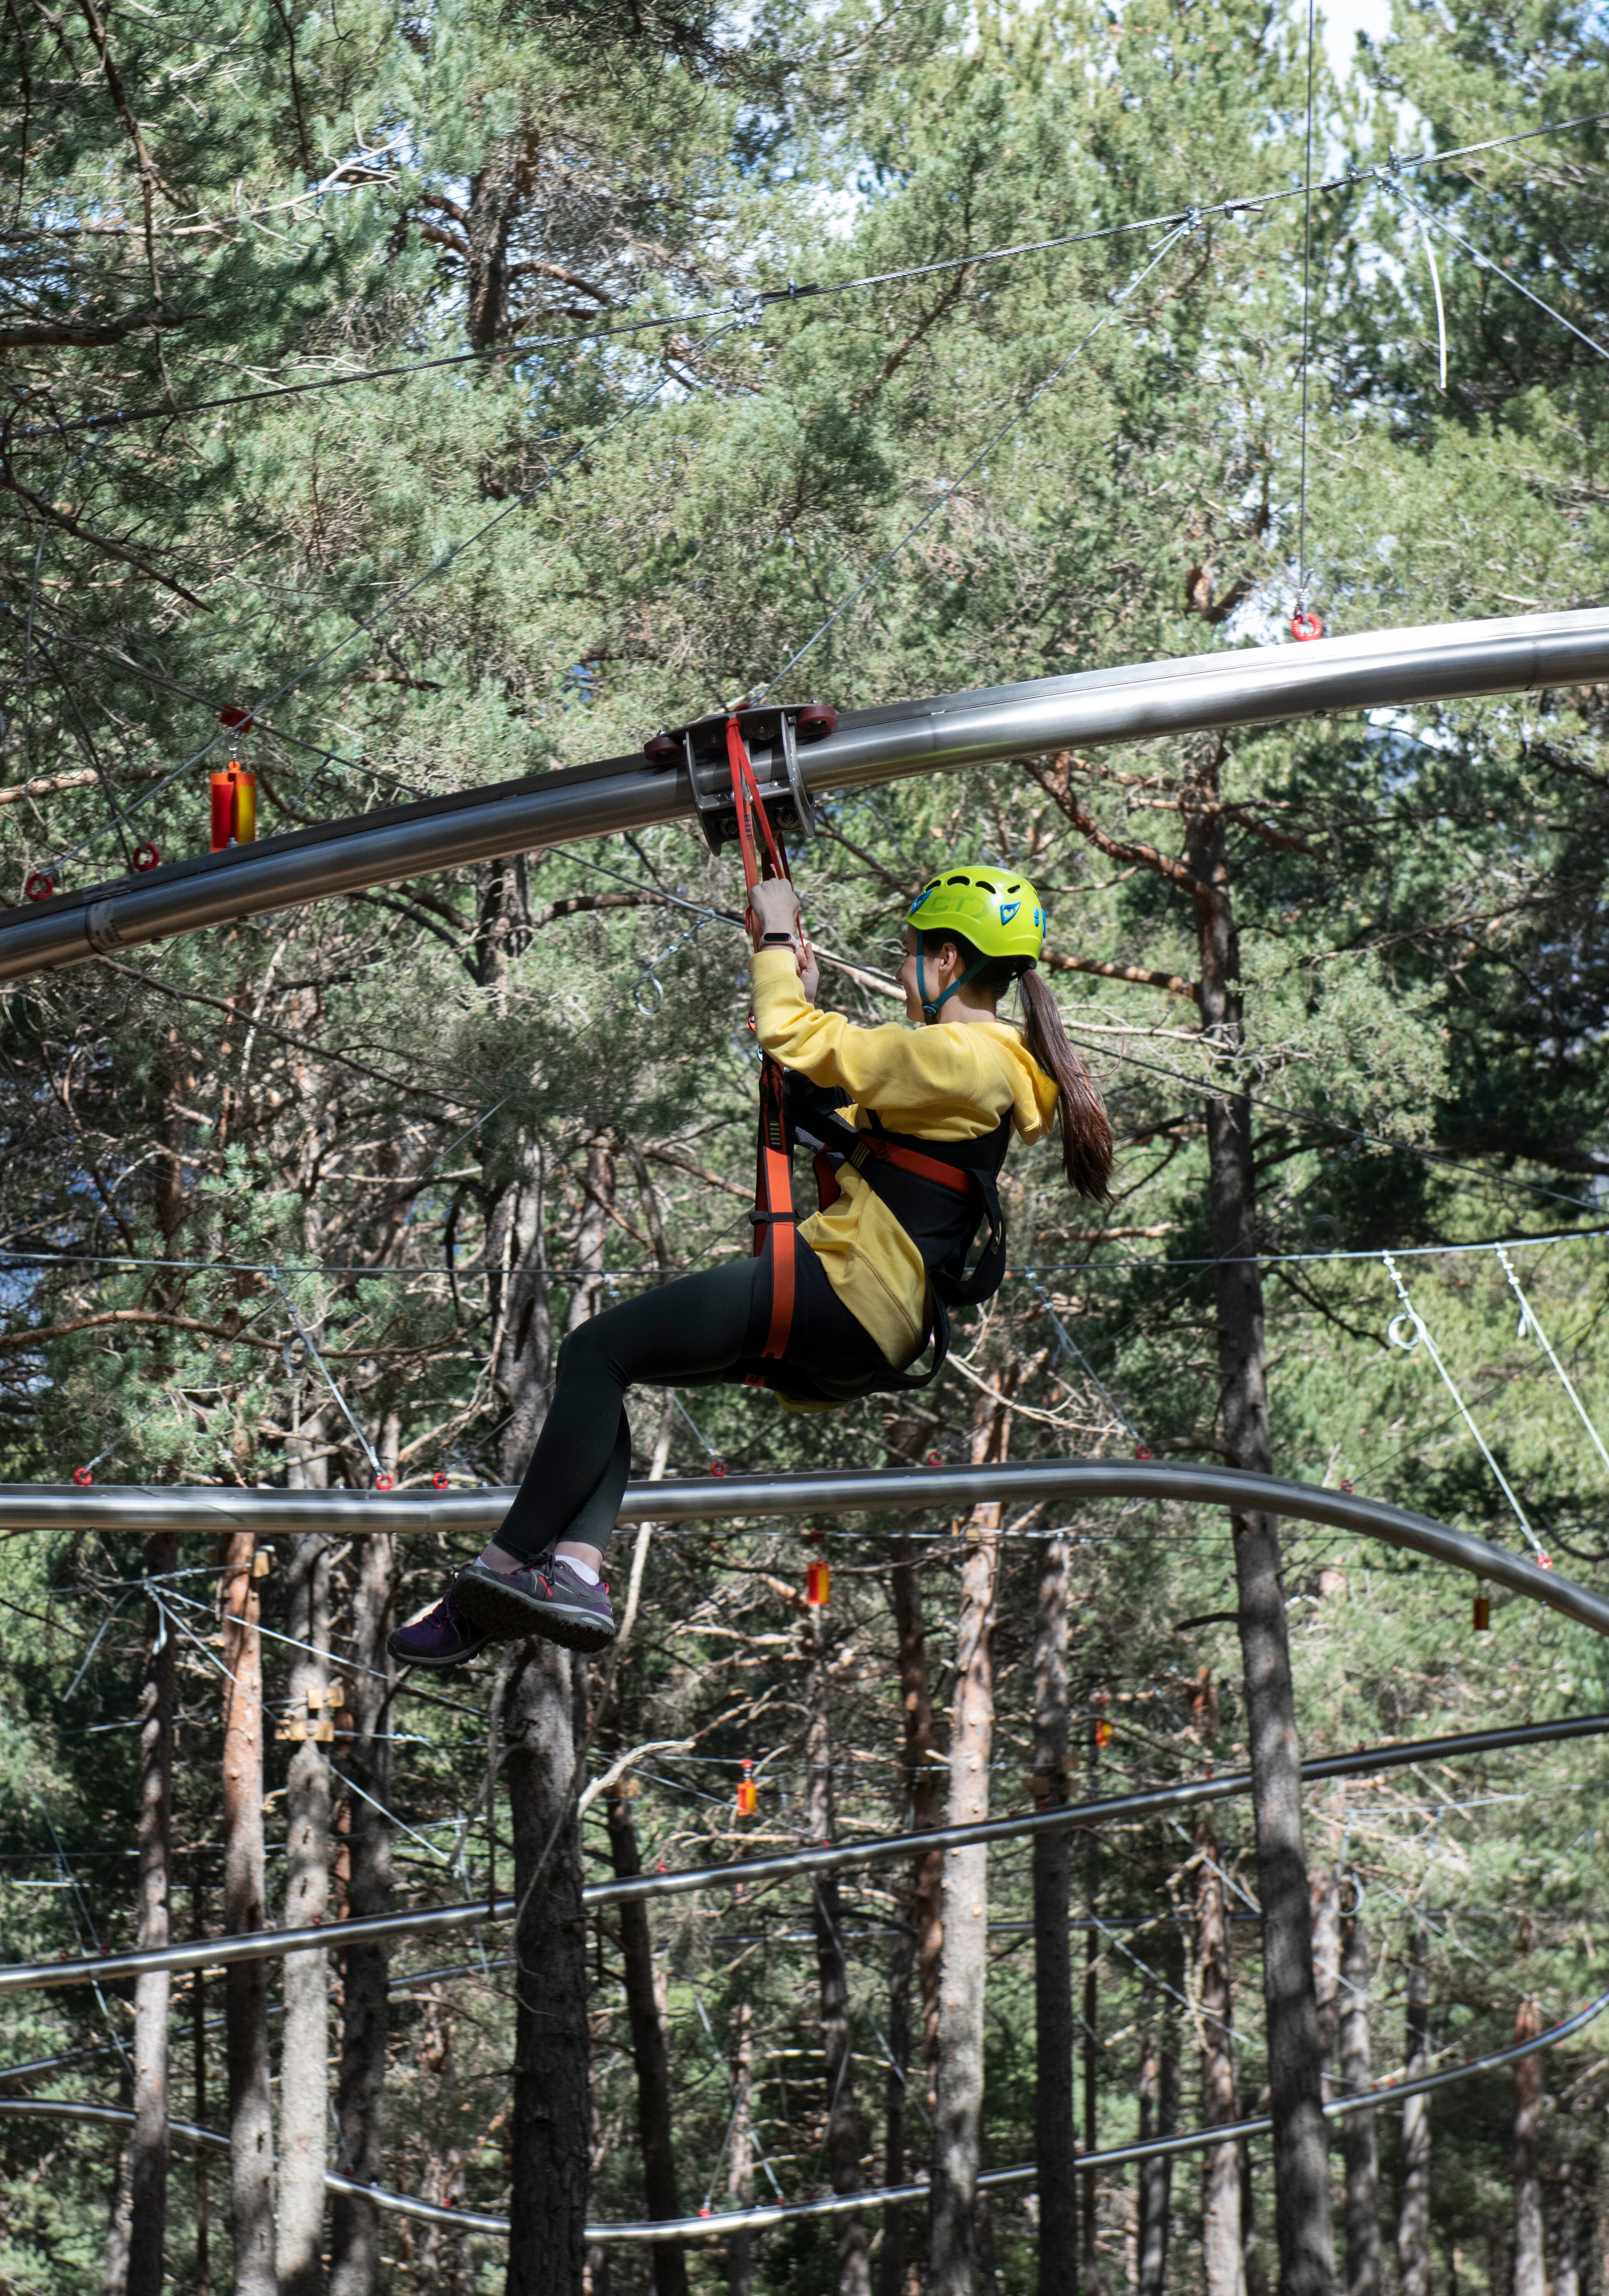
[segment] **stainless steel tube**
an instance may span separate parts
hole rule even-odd
[[[1276,646],[1232,650],[882,706],[842,716],[836,734],[800,751],[803,780],[813,795],[1060,748],[1139,741],[1298,717],[1599,682],[1609,677],[1609,613],[1597,609],[1386,631]],[[0,912],[0,981],[85,961],[91,956],[435,870],[694,816],[686,767],[649,768],[639,753],[459,795],[372,812]],[[787,783],[780,751],[755,758],[762,791],[783,797]]]
[[[755,1884],[882,1863],[923,1849],[952,1849],[1136,1819],[1238,1797],[1251,1791],[1250,1773],[1227,1773],[1043,1811],[912,1834],[907,1833],[589,1885],[582,1893],[584,1906],[602,1906]],[[486,1898],[319,1925],[202,1938],[170,1947],[98,1956],[0,1966],[0,1994],[136,1976],[159,1970],[187,1972],[311,1950],[339,1951],[354,1943],[466,1929],[514,1917],[515,1899],[507,1897],[489,1905]],[[1609,1713],[1402,1742],[1306,1762],[1301,1775],[1310,1784],[1513,1748],[1609,1734]]]
[[[739,2230],[763,2230],[780,2224],[928,2198],[927,2184],[914,2183],[690,2218],[587,2226],[583,2237],[590,2244],[646,2244],[671,2240],[722,2239]],[[1438,2090],[1543,2053],[1580,2031],[1609,2009],[1609,1992],[1540,2037],[1410,2082],[1385,2084],[1362,2096],[1334,2100],[1322,2108],[1328,2118],[1336,2118]],[[1080,2167],[1090,2169],[1118,2167],[1271,2133],[1272,2120],[1262,2116],[1081,2155]],[[507,2235],[510,2220],[490,2212],[447,2209],[326,2172],[325,2185],[333,2192],[367,2196],[380,2211],[466,2231]],[[0,2098],[0,2115],[122,2127],[133,2125],[134,2114],[127,2109],[69,2100]],[[1033,2183],[1038,2171],[1031,2163],[982,2172],[977,2180],[980,2188],[993,2189]],[[170,2135],[208,2150],[228,2152],[228,2137],[182,2120],[168,2123]]]
[[[1209,1464],[1151,1461],[1054,1459],[999,1466],[833,1471],[796,1474],[692,1478],[629,1486],[619,1517],[621,1524],[877,1511],[901,1513],[935,1507],[964,1511],[986,1499],[1017,1509],[1042,1499],[1070,1506],[1112,1498],[1141,1498],[1261,1509],[1291,1519],[1330,1524],[1455,1567],[1544,1604],[1600,1634],[1609,1635],[1609,1599],[1488,1540],[1361,1495]],[[479,1544],[497,1526],[515,1495],[510,1488],[437,1494],[61,1487],[0,1485],[0,1531],[32,1528],[217,1532],[249,1526],[265,1536],[323,1527],[345,1537],[369,1528],[396,1532],[440,1531]]]

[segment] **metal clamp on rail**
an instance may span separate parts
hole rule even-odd
[[[798,767],[799,745],[824,739],[837,729],[837,713],[829,706],[813,701],[744,707],[736,711],[761,797],[779,830],[808,838],[813,832],[815,809]],[[726,737],[729,712],[710,714],[682,728],[657,732],[643,746],[643,756],[656,767],[684,767],[687,771],[701,832],[712,855],[738,839]]]

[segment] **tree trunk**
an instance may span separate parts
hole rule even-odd
[[[576,1816],[573,1680],[570,1653],[534,1637],[522,1645],[509,1687],[505,1715],[516,1897],[521,1909],[515,1933],[517,2013],[511,2157],[512,2192],[507,2296],[581,2296],[590,2158],[590,2094],[584,1923],[581,1902],[580,1828]]]
[[[147,1972],[135,1980],[133,2107],[135,2119],[129,2148],[129,2216],[121,2289],[128,2296],[159,2296],[163,2284],[168,2153],[168,2056],[169,1972]],[[176,1644],[160,1602],[148,1596],[145,1620],[145,1668],[139,1705],[140,1774],[137,1824],[138,1895],[136,1943],[143,1949],[160,1949],[170,1941],[172,1739],[176,1689]],[[177,1565],[177,1535],[159,1532],[146,1540],[146,1575],[158,1583]]]
[[[289,1956],[284,1963],[279,2188],[279,2266],[283,2296],[317,2296],[322,2287],[329,2097],[329,1980],[327,1954],[321,1951]],[[330,1543],[327,1534],[309,1531],[298,1538],[289,1576],[289,1632],[306,1648],[292,1649],[290,1678],[292,1729],[304,1733],[290,1756],[286,1795],[287,1834],[284,1920],[289,1928],[323,1923],[328,1909],[331,1800],[330,1767],[315,1732],[329,1719]]]
[[[1231,1515],[1262,1913],[1280,2296],[1330,2296],[1334,2270],[1317,2005],[1314,1992],[1309,1892],[1302,1831],[1298,1747],[1277,1519],[1261,1513]],[[1221,1424],[1229,1464],[1246,1470],[1272,1471],[1267,1407],[1262,1286],[1257,1258],[1251,1098],[1226,1083],[1225,1096],[1207,1103],[1210,1214],[1216,1298]],[[1225,821],[1218,798],[1223,747],[1215,742],[1193,767],[1184,790],[1188,865],[1197,886],[1201,1027],[1228,1057],[1238,1049],[1243,1035],[1238,953],[1231,908]]]
[[[225,1839],[224,1931],[228,1933],[261,1930],[265,1924],[262,1682],[255,1532],[233,1531],[225,1539],[223,1595],[223,1659],[225,1669],[222,1800]],[[231,1964],[225,1974],[225,2021],[231,2151],[231,2189],[236,2296],[276,2296],[273,2134],[266,2021],[268,1963],[257,1961]]]
[[[1381,2275],[1376,2118],[1373,2110],[1346,2116],[1340,2123],[1344,2175],[1345,2296],[1380,2296]],[[1340,1981],[1339,2040],[1342,2089],[1345,2095],[1365,2095],[1372,2086],[1369,2013],[1370,1964],[1367,1932],[1360,1912],[1354,1911],[1344,1918]]]
[[[976,2178],[979,2172],[987,1933],[987,1850],[979,1846],[948,1851],[944,1860],[937,2070],[931,2173],[929,2296],[974,2296],[977,2275]],[[964,1531],[968,1549],[961,1570],[950,1756],[947,1823],[953,1827],[981,1822],[988,1816],[993,1713],[992,1638],[999,1563],[999,1506],[988,1504],[975,1509]],[[975,1464],[1004,1456],[1009,1417],[1000,1401],[984,1397],[975,1425],[972,1449]]]
[[[728,2185],[728,2202],[734,2210],[747,2209],[753,2201],[753,2008],[747,1996],[736,2003],[733,2013],[733,2036],[731,2073],[733,2103]],[[753,2296],[754,2234],[744,2229],[731,2235],[727,2250],[727,2281],[729,2296]]]
[[[844,1941],[841,1895],[835,1873],[816,1876],[813,1885],[813,1923],[815,1937],[826,2095],[826,2131],[829,2173],[834,2193],[854,2194],[862,2187],[861,2133],[855,2095],[847,1960]],[[823,1608],[814,1607],[806,1611],[807,1695],[806,1765],[807,1825],[812,1844],[829,1842],[835,1836],[826,1626]],[[838,2296],[870,2296],[870,2232],[865,2215],[856,2211],[836,2218]]]
[[[1566,2161],[1561,2168],[1556,2187],[1552,2247],[1553,2267],[1551,2276],[1552,2296],[1582,2296],[1580,2267],[1580,2187],[1575,2176],[1576,2162]]]
[[[1332,1861],[1315,1870],[1311,1887],[1314,1988],[1325,2099],[1327,2103],[1332,2087],[1329,2074],[1337,2040],[1341,1952],[1341,1872]]]
[[[1039,2296],[1078,2296],[1078,2184],[1073,2096],[1074,2013],[1070,1934],[1072,1836],[1064,1832],[1035,1838],[1033,1853],[1035,2017],[1035,2154],[1039,2205]],[[1067,1543],[1059,1533],[1040,1542],[1034,1665],[1035,1726],[1033,1760],[1036,1805],[1041,1810],[1065,1805],[1068,1798],[1067,1611]]]
[[[350,1794],[348,1804],[347,1912],[354,1917],[383,1914],[390,1908],[392,1825],[386,1813],[390,1796],[391,1662],[386,1647],[396,1598],[396,1562],[394,1535],[373,1531],[361,1536],[353,1612],[352,1739],[345,1752],[348,1775],[362,1792]],[[383,2087],[388,2034],[388,1948],[381,1943],[347,1946],[342,1962],[340,2054],[337,2093],[336,2129],[339,2173],[360,2183],[381,2182]],[[372,2203],[359,2195],[337,2194],[331,2209],[330,2296],[374,2296],[380,2263],[380,2217]]]
[[[943,1822],[946,1770],[935,1750],[921,1592],[916,1556],[903,1529],[898,1538],[889,1586],[896,1628],[903,1727],[901,1766],[903,1807],[900,1821],[911,1832],[933,1831]],[[930,2093],[936,2069],[940,1971],[943,1940],[943,1854],[931,1850],[914,1858],[910,1877],[911,1919],[923,2019],[924,2052]]]
[[[1542,2067],[1540,2054],[1523,2059],[1515,2067],[1515,2111],[1513,2162],[1515,2201],[1515,2257],[1513,2296],[1545,2296],[1546,2280],[1539,2150],[1542,2098]],[[1523,1997],[1516,2013],[1515,2038],[1516,2046],[1537,2039],[1541,2030],[1540,2004],[1534,1994]]]
[[[1430,2200],[1430,2137],[1428,2098],[1411,2097],[1403,2102],[1402,2144],[1403,2176],[1397,2242],[1400,2296],[1429,2296],[1430,2275],[1429,2205]],[[1405,2077],[1411,2080],[1425,2072],[1427,2054],[1429,1997],[1423,1932],[1416,1926],[1409,1948],[1405,2038]]]
[[[629,1900],[618,1908],[629,2029],[636,2077],[638,2120],[648,2217],[651,2219],[675,2218],[682,2214],[674,2156],[669,2056],[656,1991],[652,1940],[647,1903]],[[619,1879],[641,1872],[638,1843],[623,1784],[619,1784],[607,1796],[607,1817],[613,1870]],[[649,2250],[654,2296],[686,2296],[688,2279],[684,2244],[661,2242]]]
[[[1164,2296],[1171,2226],[1172,2157],[1164,2155],[1142,2163],[1139,2169],[1136,2280],[1138,2296]],[[1178,2131],[1180,2065],[1176,2005],[1164,1993],[1156,2003],[1156,2024],[1148,2039],[1148,2060],[1153,2069],[1149,2087],[1141,2079],[1139,2137],[1172,2136]],[[1182,1955],[1176,1930],[1164,1934],[1159,1949],[1162,1978],[1180,1990]]]
[[[1083,1942],[1082,2064],[1083,2146],[1087,2157],[1099,2150],[1099,1971],[1101,1942],[1097,1926],[1099,1895],[1099,1833],[1093,1827],[1085,1833],[1083,1843],[1085,1927]],[[1085,2275],[1093,2286],[1096,2277],[1099,2219],[1097,2171],[1088,2167],[1082,2173],[1082,2244]],[[1099,1788],[1099,1718],[1092,1713],[1088,1719],[1086,1744],[1087,1774],[1086,1791],[1090,1799],[1098,1798]]]
[[[1237,2118],[1227,1907],[1219,1843],[1211,1824],[1204,1818],[1197,1823],[1195,1838],[1198,1864],[1196,1898],[1196,1958],[1202,2035],[1202,2120],[1205,2126],[1222,2125]],[[1239,2148],[1231,2143],[1213,2147],[1204,2156],[1203,2251],[1206,2296],[1241,2296],[1243,2282]]]
[[[911,2061],[911,2011],[916,1943],[911,1922],[912,1892],[908,1886],[896,1896],[899,1930],[891,1951],[888,1986],[887,2062],[885,2090],[886,2107],[884,2184],[891,2188],[907,2180],[908,2088]],[[904,2296],[907,2271],[904,2208],[891,2203],[884,2209],[882,2245],[878,2254],[878,2296]]]

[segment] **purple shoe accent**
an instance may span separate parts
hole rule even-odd
[[[455,1583],[455,1601],[472,1626],[491,1639],[507,1639],[534,1634],[576,1652],[595,1652],[604,1649],[615,1639],[615,1622],[607,1581],[589,1587],[563,1558],[544,1554],[514,1574],[498,1573],[479,1562],[467,1566]]]
[[[387,1641],[390,1655],[409,1665],[445,1669],[465,1663],[487,1647],[493,1637],[477,1628],[464,1613],[456,1597],[461,1578],[456,1576],[433,1607],[418,1619],[394,1630]]]

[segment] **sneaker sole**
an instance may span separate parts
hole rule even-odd
[[[417,1652],[399,1646],[394,1639],[388,1639],[387,1646],[388,1653],[401,1663],[430,1670],[447,1671],[468,1664],[489,1646],[492,1637],[486,1636],[462,1652],[449,1657]]]
[[[461,1578],[455,1593],[460,1609],[494,1639],[510,1639],[534,1634],[565,1648],[592,1655],[608,1648],[616,1637],[612,1623],[606,1631],[592,1613],[558,1603],[543,1604],[530,1601],[510,1586],[500,1585],[491,1574]]]

